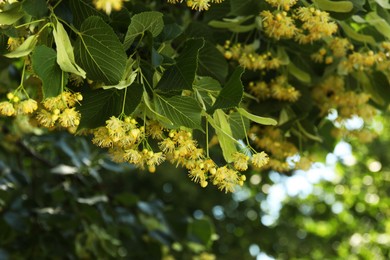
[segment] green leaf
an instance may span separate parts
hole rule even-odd
[[[236,112],[235,112],[228,114],[228,122],[230,125],[232,132],[233,137],[236,139],[242,139],[246,137],[248,130],[249,132],[250,123],[248,119],[249,118],[243,117],[240,113]]]
[[[237,111],[243,116],[254,122],[259,123],[257,124],[268,125],[277,125],[277,121],[271,118],[263,117],[258,116],[250,113],[246,111],[246,110],[242,108],[238,108]]]
[[[187,96],[176,96],[168,98],[156,94],[155,99],[155,105],[157,112],[163,115],[171,120],[176,127],[184,126],[185,127],[202,130],[201,123],[201,109],[199,105],[194,98]]]
[[[214,116],[214,120],[212,121],[208,119],[209,123],[214,127],[218,138],[219,143],[221,147],[225,161],[229,163],[233,161],[233,159],[232,155],[236,152],[237,152],[237,148],[236,145],[237,141],[233,136],[232,130],[226,115],[221,109],[217,109],[214,113],[213,118]]]
[[[5,9],[1,12],[0,13],[0,25],[11,25],[18,21],[18,20],[24,16],[24,12],[21,9],[21,4],[17,2],[16,2],[9,5],[7,5],[7,9]]]
[[[38,39],[38,35],[33,35],[29,37],[24,41],[24,42],[13,51],[4,55],[5,57],[10,58],[18,58],[26,56],[30,54],[35,47],[37,43]]]
[[[197,69],[198,65],[198,59],[199,51],[204,45],[204,39],[189,39],[184,45],[183,50],[179,57],[176,59],[176,63],[168,68],[164,73],[161,79],[157,84],[156,88],[162,92],[176,91],[181,90],[188,89],[192,89],[192,87]]]
[[[161,42],[169,41],[174,39],[179,36],[182,32],[182,30],[180,26],[178,24],[174,23],[165,23],[163,30],[159,35],[158,38]]]
[[[292,75],[300,81],[304,83],[309,83],[311,82],[311,78],[310,74],[305,71],[304,71],[296,66],[295,65],[294,63],[290,62],[287,67],[290,74]]]
[[[205,219],[200,219],[194,220],[189,224],[188,229],[188,238],[198,243],[202,244],[206,246],[211,246],[212,242],[212,236],[215,232],[214,227],[212,223],[209,219],[203,218]]]
[[[88,78],[95,81],[101,81],[107,84],[117,84],[121,79],[125,69],[127,57],[122,45],[111,27],[103,21],[100,17],[95,16],[87,19],[83,22],[79,36],[75,44],[75,54],[77,63],[81,65],[86,70]]]
[[[343,22],[339,22],[339,24],[343,30],[344,32],[349,38],[359,42],[366,43],[373,45],[376,45],[376,40],[372,36],[359,33],[348,25],[347,23]]]
[[[70,0],[70,4],[69,5],[71,9],[73,16],[73,24],[78,28],[80,28],[81,24],[89,17],[94,16],[98,16],[103,17],[103,15],[99,12],[96,9],[93,5],[91,0]]]
[[[366,15],[366,19],[369,24],[373,26],[376,30],[388,39],[390,39],[390,26],[386,21],[386,20],[381,17],[375,12],[371,12]]]
[[[390,4],[388,0],[375,0],[376,3],[382,7],[386,9],[390,9]]]
[[[201,91],[213,92],[217,96],[218,94],[221,90],[222,89],[220,83],[215,79],[211,77],[197,77],[194,82],[193,88],[198,90]]]
[[[50,97],[58,96],[61,92],[62,81],[65,81],[63,77],[64,76],[62,71],[56,62],[56,58],[57,56],[56,52],[52,49],[43,45],[39,45],[41,46],[36,47],[32,55],[32,66],[35,72],[42,81],[43,89],[43,94],[45,98]]]
[[[53,30],[53,34],[56,45],[57,51],[57,62],[63,71],[72,73],[81,76],[82,78],[86,78],[86,73],[81,67],[76,64],[74,56],[73,48],[70,41],[69,37],[62,24],[57,21],[57,24]]]
[[[206,41],[204,47],[200,50],[199,55],[199,62],[198,75],[203,76],[210,76],[218,80],[223,83],[228,73],[228,65],[224,57],[220,51],[211,43]]]
[[[337,12],[343,13],[347,13],[353,10],[353,3],[349,1],[339,1],[321,0],[314,0],[313,2],[317,5],[319,9],[326,11]]]
[[[193,88],[198,98],[203,99],[200,103],[204,104],[203,107],[204,110],[207,110],[211,108],[222,88],[219,82],[213,78],[209,77],[196,77],[195,81],[194,82]]]
[[[78,109],[81,114],[80,128],[95,128],[104,125],[106,120],[113,115],[117,116],[121,114],[123,102],[125,98],[124,114],[130,115],[140,103],[143,93],[143,87],[139,84],[134,84],[128,87],[127,91],[123,90],[89,90],[88,94],[84,95],[84,99],[81,106]]]
[[[237,67],[233,73],[232,74],[228,81],[222,89],[213,106],[208,113],[212,113],[217,109],[226,109],[236,107],[239,105],[242,99],[244,91],[243,90],[243,86],[241,81],[241,77],[245,70],[241,67]]]
[[[164,23],[162,18],[163,14],[159,12],[153,11],[145,12],[134,15],[132,18],[125,37],[124,44],[123,44],[126,50],[129,48],[137,36],[142,35],[147,31],[151,33],[153,37],[157,37],[162,31],[164,27]]]
[[[371,74],[369,74],[370,81],[371,83],[376,96],[380,96],[383,101],[384,107],[388,105],[390,102],[390,84],[389,79],[384,73],[379,71],[376,71]]]
[[[168,128],[170,128],[174,127],[174,125],[172,121],[166,117],[159,113],[154,109],[152,105],[149,97],[147,91],[144,90],[143,97],[143,101],[146,107],[152,114],[152,116],[162,124]]]
[[[22,7],[25,12],[32,16],[36,18],[40,18],[44,16],[45,16],[48,11],[47,4],[45,0],[33,0],[27,1],[29,0],[22,2]]]
[[[253,13],[258,11],[258,8],[256,4],[253,0],[230,0],[231,9],[229,15],[236,16],[243,16],[253,14]]]

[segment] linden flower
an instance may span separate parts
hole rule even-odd
[[[190,173],[188,174],[192,181],[196,183],[201,183],[205,181],[206,179],[205,171],[204,170],[199,168],[200,167],[197,167],[188,172]]]
[[[159,148],[165,153],[172,153],[175,149],[175,142],[169,138],[167,138],[165,139],[159,143]]]
[[[239,171],[244,171],[248,169],[248,164],[249,156],[246,155],[242,153],[236,152],[231,156],[233,156],[234,164],[234,168]]]
[[[36,101],[32,99],[28,99],[21,102],[17,105],[17,113],[20,114],[29,114],[34,112],[34,111],[38,109],[38,105]]]
[[[96,9],[105,11],[109,16],[111,12],[113,10],[119,11],[122,8],[124,0],[94,0],[93,3],[95,5]]]
[[[260,168],[267,164],[269,162],[269,158],[267,154],[263,151],[262,152],[254,154],[252,157],[251,161],[254,166]]]
[[[108,129],[108,133],[113,140],[115,142],[119,141],[125,135],[124,122],[118,118],[114,116],[111,116],[106,122],[106,128]]]
[[[112,139],[111,138],[108,134],[108,129],[105,127],[100,127],[96,129],[95,129],[93,133],[94,134],[94,138],[92,139],[92,143],[98,146],[103,147],[112,147],[113,143]]]
[[[133,149],[129,149],[125,151],[124,155],[124,159],[130,163],[135,164],[139,164],[142,160],[142,154],[137,150]]]
[[[159,122],[154,120],[149,122],[148,121],[147,134],[149,135],[154,139],[162,140],[163,138],[163,128]]]
[[[160,165],[161,163],[165,161],[165,156],[161,153],[163,152],[159,152],[157,153],[153,153],[149,158],[147,162],[147,165],[150,166]]]
[[[225,190],[225,193],[234,191],[234,187],[239,184],[239,178],[236,171],[228,168],[224,166],[217,169],[215,175],[213,175],[213,184],[219,186],[217,187],[221,190]]]
[[[14,107],[13,104],[7,101],[5,101],[0,103],[0,114],[3,115],[7,116],[11,116],[15,115],[16,112]]]
[[[194,10],[195,9],[199,11],[208,10],[210,6],[210,3],[209,5],[210,0],[190,0],[188,1],[187,2],[187,6]]]
[[[79,125],[80,121],[80,113],[73,108],[66,108],[59,116],[59,121],[62,127],[68,128],[69,127],[75,127]]]
[[[58,118],[58,115],[55,115],[48,111],[44,109],[41,109],[37,115],[37,117],[36,117],[39,123],[40,124],[44,127],[48,128],[53,127]]]

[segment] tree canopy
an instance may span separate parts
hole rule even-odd
[[[2,129],[0,191],[0,228],[1,232],[0,257],[21,258],[43,258],[56,254],[58,258],[211,259],[216,256],[231,259],[256,257],[258,250],[282,259],[299,258],[318,259],[340,257],[387,259],[389,255],[388,190],[388,157],[386,153],[388,118],[390,81],[390,5],[384,0],[331,1],[327,0],[169,0],[165,1],[111,0],[10,0],[0,2],[0,121]],[[329,182],[314,184],[316,192],[307,196],[287,198],[274,223],[259,222],[265,215],[269,188],[277,185],[276,179],[292,178],[324,161],[341,140],[359,148],[354,165],[338,163],[338,177]]]

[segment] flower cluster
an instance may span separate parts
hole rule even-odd
[[[38,109],[38,105],[36,101],[30,98],[25,99],[23,100],[17,95],[11,92],[10,91],[7,95],[7,97],[8,101],[6,101],[0,102],[0,115],[7,116],[24,115],[31,114],[36,110]]]
[[[234,60],[238,61],[240,65],[247,69],[254,70],[273,70],[278,69],[281,65],[281,61],[278,57],[274,57],[270,52],[268,52],[261,54],[256,53],[256,47],[253,45],[241,45],[240,43],[232,45],[230,41],[226,41],[226,42],[222,50],[226,59],[230,60]]]
[[[186,2],[187,6],[194,10],[200,11],[207,10],[210,8],[210,4],[213,3],[221,3],[225,0],[186,0]],[[181,3],[184,1],[182,0],[167,0],[167,2],[173,4]]]
[[[335,57],[336,58],[341,58],[346,57],[347,54],[349,50],[353,50],[353,46],[349,41],[349,40],[345,38],[335,37],[329,41],[325,47],[321,48],[316,52],[311,55],[312,60],[318,63],[322,63],[329,64],[333,63]]]
[[[272,12],[267,10],[261,12],[260,15],[262,18],[263,22],[262,26],[264,31],[268,37],[278,40],[283,39],[294,39],[301,44],[307,44],[322,39],[327,36],[330,36],[337,31],[337,26],[335,22],[331,21],[328,13],[314,8],[315,7],[298,7],[291,15],[285,11],[276,11]],[[293,1],[287,1],[291,4],[287,4],[285,10],[289,10],[291,6],[296,3]],[[274,2],[288,2],[286,1],[271,1]]]
[[[291,162],[289,165],[288,159],[298,154],[298,150],[296,146],[284,138],[282,130],[272,126],[266,126],[262,127],[255,125],[250,129],[250,133],[249,137],[256,147],[262,149],[271,155],[271,159],[270,157],[269,162],[264,168],[270,169],[281,172],[285,172],[294,169],[300,169],[307,170],[311,165],[311,160],[305,157],[300,157],[299,161]]]
[[[367,93],[357,93],[354,91],[349,90],[349,91],[345,89],[345,85],[344,78],[340,76],[330,76],[317,86],[313,90],[312,94],[313,98],[320,109],[321,115],[327,115],[331,109],[337,110],[338,114],[338,119],[339,121],[350,118],[355,115],[360,117],[365,120],[369,120],[376,114],[376,110],[372,106],[368,104],[370,97]]]
[[[42,103],[43,107],[38,112],[36,117],[39,123],[44,127],[51,129],[58,127],[67,129],[71,132],[75,132],[80,122],[80,114],[75,107],[78,102],[82,101],[83,97],[80,93],[72,93],[68,91],[65,91],[55,97],[45,98]]]
[[[266,82],[262,81],[255,83],[250,81],[248,88],[250,93],[256,97],[262,100],[272,98],[282,101],[294,102],[298,100],[301,94],[298,90],[288,83],[287,77],[285,75],[281,75],[272,80],[268,85]]]
[[[388,63],[385,66],[381,65],[382,62],[389,59],[388,58],[383,52],[375,53],[372,50],[365,52],[353,52],[349,54],[347,58],[340,63],[340,68],[342,71],[346,71],[348,73],[355,71],[361,71],[372,70],[373,66],[377,64],[380,70],[383,68],[387,67]]]
[[[187,169],[190,179],[196,183],[199,183],[202,187],[206,187],[210,181],[220,189],[226,192],[232,192],[236,185],[242,185],[246,178],[245,176],[238,172],[248,170],[248,163],[251,162],[253,166],[260,168],[267,164],[269,159],[267,154],[263,152],[255,154],[251,158],[244,154],[236,152],[233,156],[235,159],[232,165],[227,165],[220,167],[210,158],[206,155],[204,150],[198,147],[197,143],[192,137],[191,132],[184,130],[168,130],[163,127],[156,121],[152,121],[146,120],[145,126],[140,126],[134,118],[129,117],[119,118],[113,116],[106,121],[106,125],[93,130],[93,137],[92,142],[97,145],[104,148],[108,148],[113,160],[117,162],[128,162],[135,165],[139,168],[143,169],[147,167],[150,172],[155,172],[157,166],[166,160],[177,166],[181,166]],[[148,142],[148,137],[158,141],[158,147],[152,149]]]
[[[282,38],[285,39],[291,39],[296,35],[297,31],[293,18],[286,13],[288,12],[284,12],[286,11],[273,13],[267,10],[261,12],[260,15],[263,20],[263,25],[264,31],[267,35],[269,37],[279,40]]]

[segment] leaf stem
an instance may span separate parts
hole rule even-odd
[[[45,19],[38,19],[40,20],[35,20],[30,22],[15,26],[16,29],[22,27],[36,23],[37,23],[47,20]]]
[[[125,111],[125,107],[127,95],[127,88],[128,90],[127,86],[124,91],[125,91],[124,94],[122,106],[121,114],[125,114],[124,111]]]

